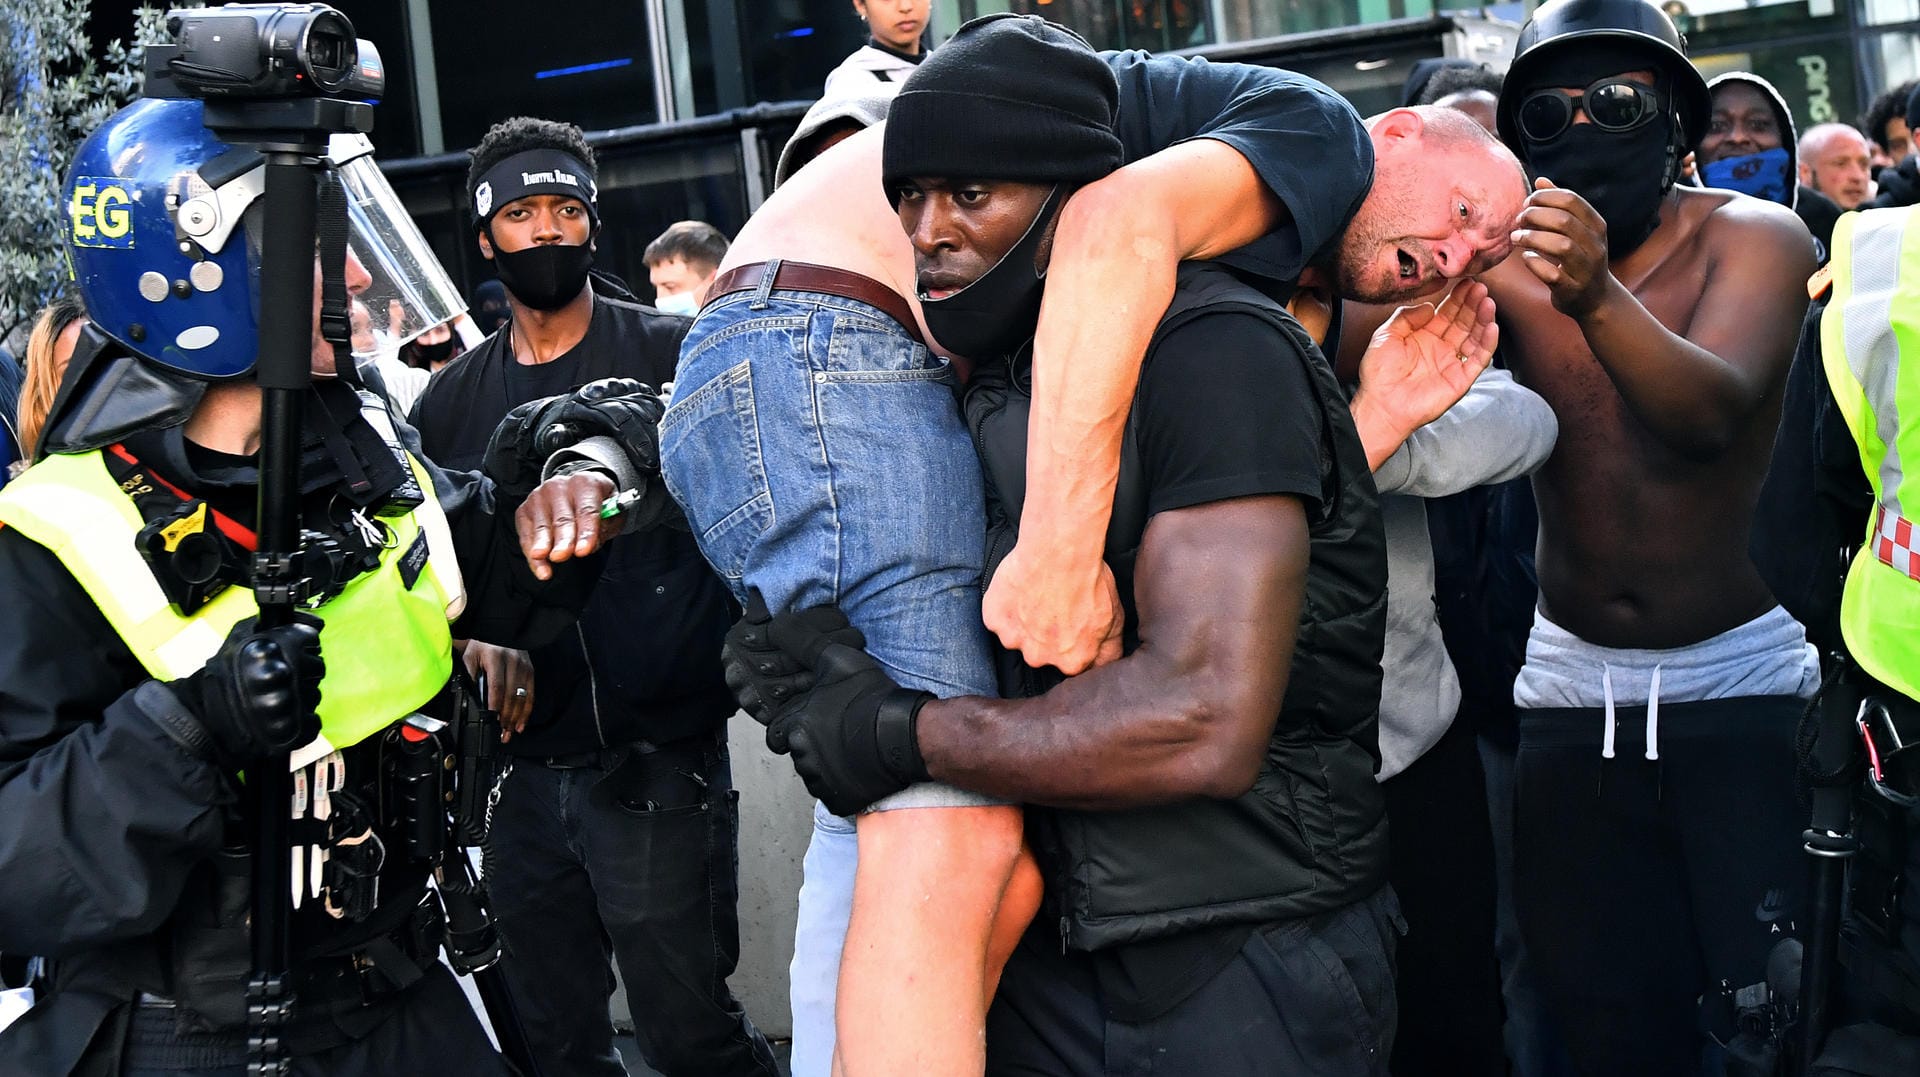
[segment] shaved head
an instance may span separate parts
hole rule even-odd
[[[1449,107],[1417,106],[1385,112],[1366,121],[1376,157],[1373,184],[1342,238],[1335,277],[1342,296],[1374,303],[1401,302],[1440,290],[1446,281],[1483,272],[1504,258],[1511,248],[1510,234],[1529,188],[1523,169],[1509,149],[1470,116]]]
[[[1855,209],[1872,195],[1869,160],[1872,147],[1866,137],[1853,127],[1843,123],[1824,123],[1811,128],[1802,136],[1797,145],[1801,181],[1831,199],[1844,210]]]
[[[1456,109],[1437,104],[1413,106],[1407,110],[1419,114],[1424,121],[1428,143],[1443,150],[1452,150],[1468,147],[1481,147],[1483,151],[1497,148],[1518,167],[1518,162],[1494,134],[1472,118]]]

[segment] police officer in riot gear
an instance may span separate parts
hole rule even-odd
[[[1802,731],[1801,779],[1811,789],[1812,823],[1804,837],[1816,869],[1814,913],[1808,928],[1803,975],[1787,992],[1798,1035],[1782,1038],[1808,1074],[1884,1077],[1920,1071],[1920,904],[1911,895],[1920,875],[1920,746],[1920,699],[1920,554],[1915,553],[1914,482],[1902,461],[1920,458],[1920,358],[1909,345],[1913,325],[1920,324],[1920,279],[1911,268],[1920,248],[1920,208],[1874,209],[1843,216],[1835,228],[1831,261],[1809,281],[1810,307],[1786,391],[1782,418],[1751,547],[1752,557],[1781,601],[1802,619],[1828,659],[1826,681]]]
[[[437,957],[444,917],[426,882],[448,821],[440,798],[424,808],[417,759],[440,762],[455,620],[462,634],[538,643],[568,626],[599,573],[600,504],[624,488],[634,513],[659,507],[638,491],[655,460],[651,428],[659,403],[635,383],[598,385],[519,409],[502,424],[481,474],[443,472],[419,457],[416,437],[355,379],[344,351],[321,333],[321,281],[343,270],[315,258],[314,385],[305,398],[298,480],[303,538],[294,562],[304,609],[290,626],[261,628],[246,571],[255,538],[262,390],[254,377],[260,292],[261,158],[208,133],[200,101],[145,99],[116,115],[80,148],[66,187],[69,257],[91,320],[42,440],[43,457],[0,498],[0,814],[0,950],[51,959],[40,1003],[0,1034],[0,1070],[8,1073],[237,1072],[247,1061],[249,822],[240,806],[245,773],[276,752],[291,751],[291,1016],[280,1031],[300,1073],[399,1073],[446,1065],[467,1073],[508,1073]],[[368,158],[336,139],[333,170],[352,197],[343,285],[361,303],[401,298],[424,325],[445,319],[430,297],[454,292]],[[543,481],[552,450],[591,434],[607,440]]]

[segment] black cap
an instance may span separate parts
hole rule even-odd
[[[1077,33],[1036,16],[1001,13],[966,22],[946,44],[928,54],[892,102],[885,130],[882,175],[892,201],[901,182],[918,175],[1041,182],[1085,182],[1105,175],[1121,165],[1122,147],[1114,128],[1119,90],[1111,69]]]

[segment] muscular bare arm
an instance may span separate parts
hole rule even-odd
[[[1077,192],[1061,213],[1036,340],[1026,508],[1019,543],[997,571],[983,608],[986,626],[1033,665],[1054,665],[1071,674],[1119,656],[1118,602],[1100,555],[1116,482],[1120,439],[1148,342],[1172,295],[1179,261],[1217,257],[1259,238],[1287,221],[1286,210],[1240,153],[1220,141],[1197,138],[1144,158]]]
[[[1804,228],[1791,214],[1738,200],[1721,207],[1701,228],[1701,239],[1715,250],[1702,295],[1682,335],[1665,327],[1612,272],[1607,261],[1604,223],[1585,200],[1542,179],[1521,216],[1515,238],[1521,265],[1549,287],[1555,308],[1577,321],[1590,348],[1635,416],[1673,450],[1696,459],[1714,459],[1736,442],[1755,413],[1784,380],[1807,301],[1801,284],[1814,269],[1814,250]]]
[[[1135,590],[1140,618],[1140,647],[1124,658],[1068,680],[1041,697],[1013,700],[967,697],[929,703],[919,712],[918,741],[932,776],[944,782],[1024,802],[1098,811],[1148,805],[1198,796],[1233,797],[1249,788],[1262,761],[1284,695],[1303,597],[1309,540],[1302,502],[1286,495],[1226,500],[1160,513],[1150,520],[1137,560]]]

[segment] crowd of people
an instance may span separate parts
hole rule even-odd
[[[1040,16],[988,15],[933,45],[926,0],[854,0],[873,40],[840,67],[777,161],[775,191],[731,241],[706,222],[677,222],[644,249],[652,303],[593,265],[603,221],[593,145],[571,123],[516,116],[486,132],[466,174],[475,248],[496,274],[458,318],[426,313],[380,277],[411,224],[315,247],[312,360],[299,463],[301,612],[278,619],[254,600],[264,376],[255,367],[261,189],[189,100],[142,100],[89,139],[71,178],[75,295],[42,314],[6,430],[19,455],[0,518],[0,949],[37,999],[0,1032],[7,1073],[235,1074],[282,1048],[304,1073],[623,1073],[608,1010],[617,965],[645,1062],[663,1075],[780,1074],[775,1051],[727,985],[740,955],[737,802],[725,728],[744,708],[815,796],[791,961],[792,1074],[1883,1075],[1920,1073],[1920,748],[1920,576],[1900,459],[1919,448],[1920,385],[1899,363],[1920,325],[1916,85],[1890,87],[1860,121],[1796,130],[1789,102],[1757,74],[1701,76],[1667,14],[1647,0],[1550,0],[1532,14],[1505,69],[1440,60],[1416,68],[1401,107],[1365,119],[1325,85],[1286,70],[1096,49]],[[270,1046],[249,984],[250,766],[293,766],[292,1003]],[[482,890],[499,940],[498,1056],[437,958],[474,943],[457,912]],[[445,747],[445,808],[416,809],[406,760],[476,713],[484,734]],[[83,194],[111,184],[135,207],[125,244],[82,232]],[[189,175],[237,217],[212,230],[179,224]],[[484,845],[483,887],[447,867],[460,844]]]

